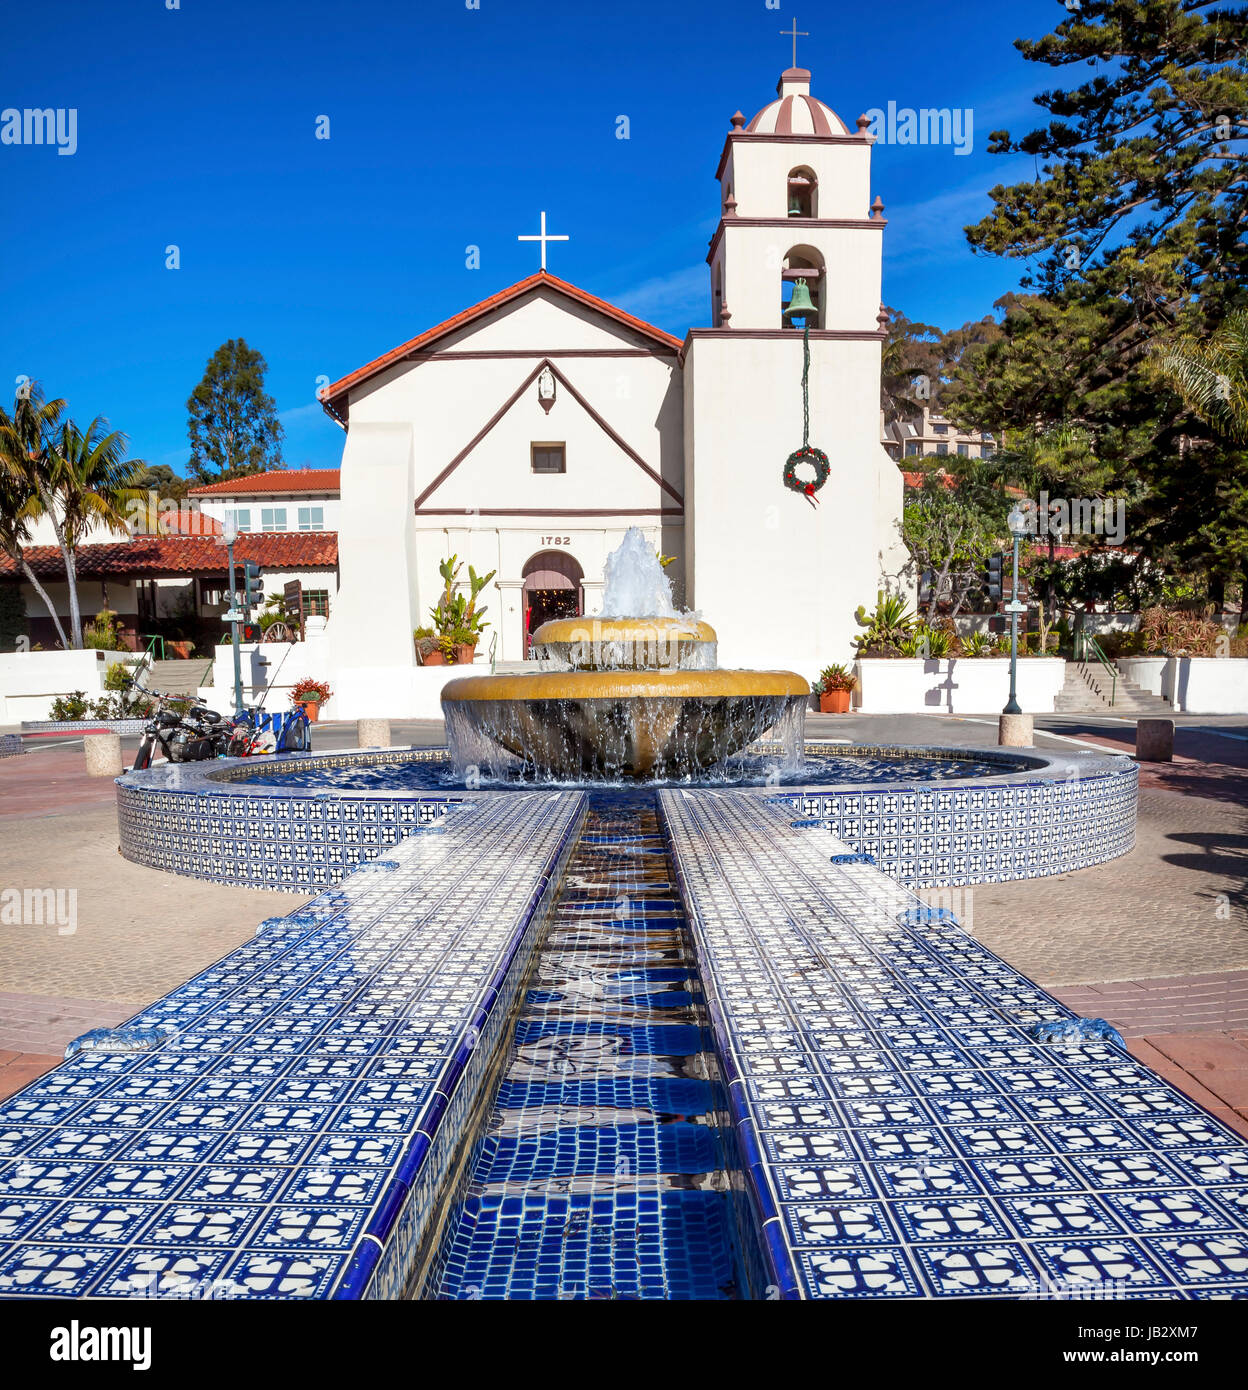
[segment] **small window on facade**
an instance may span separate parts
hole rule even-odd
[[[964,443],[957,444],[957,455],[965,457],[969,456],[969,446]]]
[[[261,508],[261,528],[263,532],[285,531],[287,526],[287,515],[286,508],[267,508]]]
[[[949,426],[941,424],[933,424],[932,428],[935,435],[947,435]]]
[[[324,530],[324,508],[319,506],[307,506],[298,508],[298,525],[300,532]]]
[[[566,472],[566,460],[565,443],[532,443],[531,448],[531,468],[534,473],[562,474]]]
[[[236,528],[239,532],[251,532],[251,511],[247,508],[241,509],[233,509],[233,515],[235,520]]]
[[[981,456],[986,459],[994,457],[994,445],[991,443],[984,443],[981,450]]]
[[[936,446],[936,454],[939,456],[946,456],[949,452],[947,444],[941,443]]]
[[[921,447],[920,442],[916,440],[907,441],[905,451],[907,456],[918,456],[921,451]]]
[[[317,615],[328,618],[329,614],[329,592],[325,590],[313,590],[303,589],[303,595],[304,611],[305,615]]]

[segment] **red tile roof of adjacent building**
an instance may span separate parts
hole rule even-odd
[[[212,537],[138,536],[134,540],[81,546],[76,553],[79,579],[163,577],[226,572],[227,562],[225,547]],[[235,547],[236,564],[249,560],[271,569],[334,569],[339,561],[336,532],[311,532],[307,533],[252,533],[240,535]],[[63,579],[66,571],[58,546],[34,546],[25,548],[25,557],[39,579]],[[0,577],[21,577],[21,569],[11,557],[0,553]]]
[[[188,496],[260,494],[335,492],[340,491],[340,469],[283,470],[279,469],[248,475],[239,478],[199,486],[189,489]]]
[[[540,271],[450,318],[336,381],[323,392],[322,401],[329,414],[345,419],[347,402],[344,398],[351,389],[406,358],[429,347],[438,340],[531,291],[548,288],[600,313],[675,353],[681,349],[681,340],[609,303],[545,271]]]
[[[925,479],[929,476],[935,476],[940,479],[944,486],[948,489],[956,488],[958,480],[954,476],[938,471],[934,475],[918,471],[903,471],[903,478],[906,487],[915,488],[921,488]]]

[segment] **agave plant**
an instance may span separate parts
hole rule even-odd
[[[903,642],[912,634],[915,624],[915,617],[908,609],[904,598],[899,595],[891,595],[880,591],[877,595],[877,604],[874,612],[868,614],[864,606],[860,606],[855,615],[858,625],[866,629],[865,633],[852,639],[860,654],[868,655],[875,653],[894,656],[901,650]]]

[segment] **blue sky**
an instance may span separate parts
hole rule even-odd
[[[0,144],[9,208],[0,226],[0,389],[6,398],[19,375],[36,376],[83,421],[100,412],[129,434],[133,454],[183,470],[187,455],[185,402],[218,344],[239,335],[266,354],[291,466],[337,466],[343,439],[313,399],[319,378],[335,378],[538,268],[536,247],[516,242],[547,210],[550,230],[573,238],[550,249],[550,270],[680,335],[709,313],[705,250],[719,211],[714,171],[733,110],[751,115],[768,101],[789,58],[793,0],[691,0],[587,5],[577,0],[373,0],[177,0],[62,0],[9,9],[0,59],[0,108],[76,108],[77,152],[64,157],[48,146]],[[799,63],[813,70],[812,90],[851,123],[862,110],[887,105],[973,109],[974,152],[959,157],[950,146],[876,145],[872,181],[887,207],[884,299],[913,318],[951,327],[982,314],[1018,281],[1018,263],[970,255],[961,228],[988,210],[987,188],[1031,173],[1031,162],[986,154],[989,130],[1019,133],[1044,119],[1031,95],[1054,82],[1054,71],[1024,62],[1011,41],[1048,32],[1066,13],[1059,0],[891,0],[887,5],[813,4],[798,5]],[[481,268],[466,269],[466,246],[480,246]],[[618,115],[629,116],[631,139],[616,139]],[[329,116],[330,139],[315,139],[317,117]],[[180,269],[165,268],[168,245],[179,247]]]

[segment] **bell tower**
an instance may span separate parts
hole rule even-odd
[[[881,303],[883,203],[871,200],[869,120],[860,116],[853,130],[811,92],[811,72],[793,65],[780,75],[776,98],[748,121],[737,111],[716,169],[722,213],[707,256],[711,291],[710,327],[690,329],[685,359],[686,545],[692,604],[714,613],[723,665],[784,664],[813,678],[823,664],[851,660],[855,608],[874,605],[877,588],[903,564],[898,528],[903,479],[879,440],[880,351],[885,335]],[[829,455],[830,476],[814,496],[789,489],[783,481],[786,458],[803,443],[804,324],[809,330],[809,441]],[[805,319],[784,312],[795,295],[812,306]]]
[[[852,132],[832,109],[810,95],[810,71],[791,67],[780,76],[776,98],[747,124],[741,112],[735,113],[717,173],[721,194],[721,218],[708,254],[713,292],[712,323],[750,331],[784,327],[780,314],[797,278],[804,278],[817,309],[816,329],[876,331],[878,324],[883,205],[869,206],[871,142],[864,116]]]

